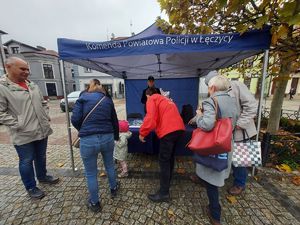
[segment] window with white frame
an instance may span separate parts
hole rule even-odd
[[[51,64],[43,64],[43,69],[44,75],[46,79],[53,79],[54,77],[53,68]]]
[[[20,48],[17,46],[13,46],[15,47],[11,47],[11,53],[14,54],[19,54],[20,52]]]
[[[92,72],[91,68],[84,67],[84,72],[87,73],[91,73]]]

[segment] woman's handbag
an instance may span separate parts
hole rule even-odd
[[[236,167],[245,167],[260,166],[262,165],[261,150],[261,142],[255,141],[250,139],[246,131],[244,129],[243,131],[244,137],[244,141],[242,142],[235,142],[234,144],[234,148],[232,158],[232,164]],[[247,138],[245,138],[245,137],[245,132],[247,136]]]
[[[97,107],[102,101],[105,97],[105,96],[101,98],[98,102],[87,115],[84,119],[81,125],[81,127],[90,115]],[[72,142],[72,146],[76,148],[79,148],[80,146],[80,138],[77,134],[77,138]]]
[[[188,148],[197,154],[206,156],[211,155],[226,153],[231,151],[232,141],[232,123],[231,118],[220,118],[222,117],[217,115],[220,114],[217,99],[213,98],[216,110],[216,120],[215,127],[210,131],[205,131],[199,128],[195,129],[192,134],[192,138],[187,145]]]
[[[76,148],[79,148],[80,144],[80,139],[77,135],[77,138],[72,142],[72,146]]]

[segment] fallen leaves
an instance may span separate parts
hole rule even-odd
[[[277,169],[282,172],[291,173],[292,171],[291,167],[289,165],[285,164],[279,164],[281,165],[276,165],[276,169]]]
[[[101,172],[99,176],[101,177],[105,177],[106,175],[106,173],[105,172]]]
[[[57,167],[63,167],[64,165],[64,163],[57,163]]]
[[[173,222],[175,221],[175,215],[173,211],[174,210],[170,210],[169,208],[168,213],[168,217],[172,223]]]
[[[145,168],[150,168],[151,164],[151,162],[146,162],[145,164]]]
[[[237,200],[235,196],[229,195],[225,197],[227,198],[226,199],[232,204],[238,203],[237,202]]]
[[[300,186],[300,176],[297,176],[293,177],[291,182],[297,186]]]
[[[177,168],[176,172],[179,174],[185,174],[186,172],[187,171],[183,168]]]

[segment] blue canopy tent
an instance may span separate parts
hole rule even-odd
[[[127,113],[136,112],[143,112],[143,107],[140,103],[141,91],[145,88],[147,76],[151,75],[155,77],[157,86],[171,92],[171,96],[180,108],[182,104],[191,103],[195,109],[198,101],[198,87],[199,77],[204,76],[211,70],[225,68],[242,60],[265,51],[264,75],[264,79],[266,75],[266,66],[271,37],[269,28],[247,32],[242,35],[238,33],[222,34],[198,35],[171,35],[165,34],[154,24],[140,33],[127,39],[102,42],[81,41],[62,38],[58,38],[58,51],[61,60],[73,63],[78,65],[109,74],[113,76],[125,79],[126,101],[126,109]],[[61,62],[62,72],[63,67]]]

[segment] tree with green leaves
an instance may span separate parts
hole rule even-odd
[[[291,73],[300,68],[300,0],[158,0],[162,11],[168,16],[168,21],[158,18],[157,21],[158,26],[168,33],[191,34],[225,33],[232,32],[244,33],[248,30],[255,29],[262,29],[264,25],[271,25],[272,42],[270,51],[272,60],[270,67],[270,72],[276,85],[271,106],[270,117],[268,123],[267,131],[273,134],[277,132],[281,114],[281,110],[285,94],[285,90]]]

